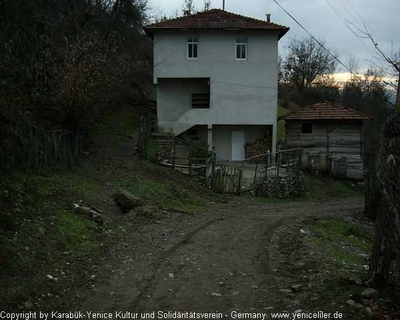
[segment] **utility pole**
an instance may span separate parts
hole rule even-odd
[[[225,11],[225,0],[223,0],[223,11]]]

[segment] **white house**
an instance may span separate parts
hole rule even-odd
[[[285,35],[289,28],[270,22],[270,16],[264,21],[251,18],[217,9],[203,12],[157,23],[145,27],[145,31],[154,41],[154,83],[157,87],[157,114],[159,130],[172,133],[186,139],[203,140],[216,151],[218,159],[233,160],[242,160],[246,157],[245,145],[253,143],[260,137],[269,137],[273,152],[276,144],[278,67],[278,40]]]

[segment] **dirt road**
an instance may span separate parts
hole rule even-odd
[[[70,310],[76,310],[102,312],[129,311],[131,317],[140,312],[174,311],[221,312],[228,319],[233,318],[231,311],[246,312],[295,311],[296,305],[292,310],[288,310],[285,288],[281,288],[276,276],[276,270],[271,269],[271,261],[275,258],[271,254],[271,238],[279,226],[288,225],[308,216],[334,216],[362,210],[363,206],[363,198],[350,198],[344,200],[321,203],[305,203],[299,202],[272,204],[247,201],[222,208],[211,209],[194,217],[182,216],[170,217],[168,221],[142,227],[127,237],[126,241],[116,246],[102,264],[93,266],[93,274],[88,274],[90,285],[75,294],[65,306]]]

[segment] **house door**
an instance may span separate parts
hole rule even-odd
[[[231,143],[232,151],[232,161],[240,161],[245,159],[245,132],[243,131],[232,131]]]

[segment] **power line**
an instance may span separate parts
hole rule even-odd
[[[353,25],[354,27],[360,31],[358,26],[349,21],[348,21],[342,17],[342,16],[335,7],[331,4],[329,0],[325,0],[327,3],[338,16],[339,16],[346,26],[357,38],[363,45],[371,54],[372,55],[374,55],[373,51],[371,50],[369,46],[367,46],[363,40],[360,38],[364,38],[363,37],[356,33],[349,25],[349,23]],[[367,38],[369,37],[364,37]]]
[[[229,85],[234,86],[247,87],[252,88],[269,89],[273,90],[277,90],[277,87],[258,86],[253,85],[249,85],[234,83],[213,80],[211,83],[217,83]]]
[[[347,70],[360,81],[362,81],[362,79],[356,74],[352,71],[338,58],[333,54],[317,39],[292,15],[282,6],[279,4],[277,0],[273,0],[284,12],[302,28],[315,42],[319,45],[334,59]]]
[[[363,34],[370,34],[377,40],[374,44],[375,48],[378,44],[377,41],[381,42],[374,31],[370,28],[365,20],[360,13],[351,2],[350,0],[347,0],[350,6],[357,15],[359,17],[359,21],[364,28],[366,30],[362,31],[358,26],[356,26],[359,31]],[[342,6],[348,13],[355,22],[357,20],[348,9],[349,8],[346,8],[342,2],[342,0],[338,0]],[[380,52],[376,47],[375,49],[379,54]],[[357,35],[361,38],[363,38],[363,36],[359,35]],[[381,52],[385,55],[387,54],[383,51]],[[371,38],[368,35],[367,38]]]

